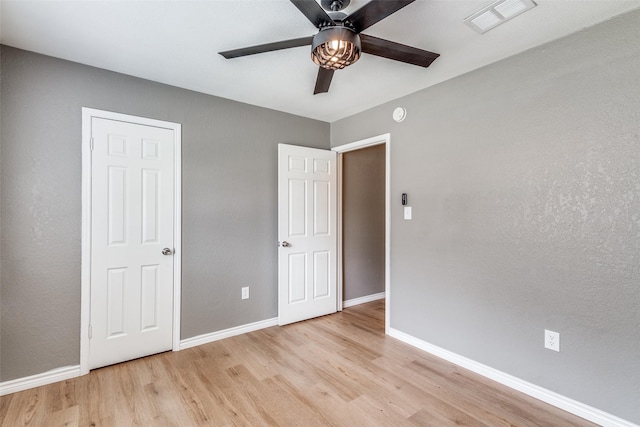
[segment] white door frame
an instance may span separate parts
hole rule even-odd
[[[343,271],[342,258],[343,246],[342,231],[343,227],[342,206],[342,178],[343,153],[381,144],[386,144],[385,163],[385,297],[386,301],[385,308],[385,333],[389,334],[390,322],[390,285],[391,287],[390,258],[391,216],[390,195],[390,185],[391,165],[390,161],[391,145],[390,133],[384,134],[332,148],[332,151],[338,152],[338,215],[337,224],[338,228],[337,269],[338,273],[337,282],[338,290],[337,294],[338,302],[338,311],[342,311],[343,289]]]
[[[81,307],[80,350],[80,375],[89,374],[89,344],[91,269],[91,180],[92,175],[91,154],[91,121],[93,117],[137,124],[164,128],[173,130],[174,138],[174,224],[173,289],[173,330],[172,347],[174,352],[180,350],[181,267],[181,124],[82,107],[82,238],[81,261]]]

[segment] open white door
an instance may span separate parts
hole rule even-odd
[[[337,182],[336,153],[331,151],[283,144],[279,144],[278,187],[279,288],[279,324],[282,325],[337,312],[337,271],[336,267],[337,251]]]

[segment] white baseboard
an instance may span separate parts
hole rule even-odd
[[[58,368],[42,373],[34,375],[28,377],[20,378],[0,383],[0,396],[2,396],[37,387],[73,378],[80,376],[80,365],[72,366]]]
[[[39,374],[0,383],[0,396],[2,396],[29,389],[77,377],[81,375],[80,365],[59,368]],[[180,350],[200,345],[272,326],[278,325],[278,318],[273,318],[212,333],[202,335],[186,339],[180,342]]]
[[[568,412],[605,427],[640,427],[636,424],[564,396],[518,378],[472,360],[426,342],[400,331],[390,328],[388,334],[392,337],[483,376]]]
[[[379,292],[381,293],[373,294],[348,300],[343,301],[343,308],[345,308],[374,301],[386,298],[385,297],[385,292]]]
[[[278,325],[278,317],[252,323],[231,328],[211,333],[201,335],[185,339],[180,342],[180,350],[189,348],[209,343],[219,340],[262,329],[269,327]]]

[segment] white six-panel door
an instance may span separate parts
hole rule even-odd
[[[283,144],[279,144],[278,188],[279,288],[279,324],[282,325],[336,312],[337,308],[337,272],[336,268],[337,240],[336,231],[337,207],[337,198],[336,153],[330,151]]]
[[[174,137],[173,130],[93,117],[91,123],[92,150],[91,156],[91,264],[89,369],[92,369],[172,349],[173,306],[174,178]]]

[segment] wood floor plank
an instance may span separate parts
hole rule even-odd
[[[67,427],[78,426],[79,414],[80,406],[73,406],[53,412],[47,416],[47,418],[40,421],[35,425],[50,425],[58,427]]]
[[[564,426],[587,427],[593,424],[384,335],[384,299],[348,308],[340,313],[282,327],[273,327],[176,352],[168,352],[92,371],[89,375],[5,396],[0,397],[0,425],[9,427],[24,426],[303,426],[422,426],[525,427]]]
[[[4,397],[5,398],[0,398],[0,421],[7,419],[6,418],[8,417],[8,413],[9,407],[13,399],[13,397],[17,394],[11,394]],[[0,426],[2,423],[0,422]]]

